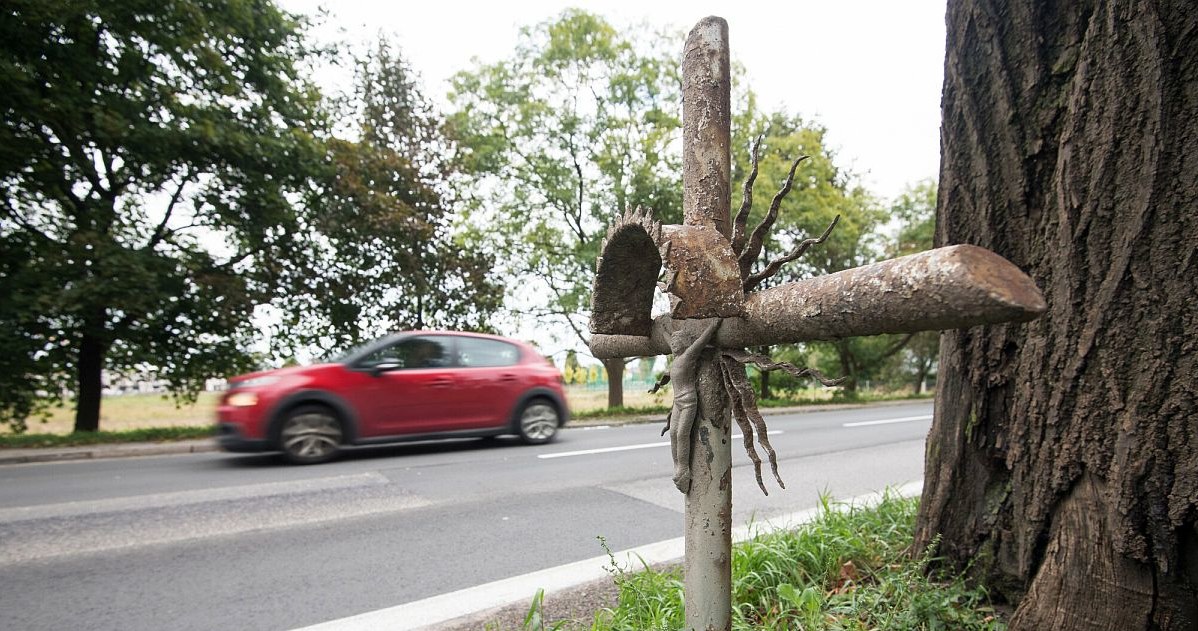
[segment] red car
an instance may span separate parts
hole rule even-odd
[[[393,334],[362,346],[332,363],[259,372],[233,378],[218,407],[218,440],[223,449],[234,452],[281,451],[292,463],[309,464],[330,460],[342,446],[457,437],[476,437],[516,434],[529,445],[550,442],[568,417],[560,373],[550,362],[525,343],[489,335],[435,331]]]

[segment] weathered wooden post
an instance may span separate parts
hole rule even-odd
[[[953,246],[759,291],[759,284],[828,236],[835,223],[818,239],[809,239],[756,273],[752,269],[801,158],[794,165],[761,224],[750,234],[746,230],[757,163],[745,184],[743,205],[734,219],[730,212],[730,88],[728,26],[722,18],[706,17],[693,28],[686,41],[683,60],[683,149],[684,225],[661,225],[646,211],[625,211],[610,228],[598,262],[592,305],[591,352],[599,359],[674,354],[676,358],[666,379],[673,382],[674,398],[667,426],[671,436],[675,485],[686,495],[684,583],[687,630],[699,631],[731,630],[731,420],[737,420],[761,490],[766,491],[754,438],[766,452],[776,481],[783,483],[744,367],[751,362],[763,370],[781,370],[831,383],[816,372],[746,352],[744,347],[878,334],[936,330],[1033,319],[1046,309],[1043,298],[1030,279],[1003,258],[974,246]],[[671,313],[651,319],[654,288],[663,265],[669,273],[662,288],[671,298]]]

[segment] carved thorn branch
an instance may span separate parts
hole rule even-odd
[[[721,357],[719,363],[720,372],[724,388],[731,402],[733,417],[741,431],[746,454],[753,463],[756,480],[762,492],[768,496],[768,491],[763,481],[762,474],[762,461],[754,446],[754,431],[741,398],[732,381],[731,371],[742,368],[731,360]]]
[[[741,349],[724,349],[721,354],[743,365],[752,364],[756,366],[761,370],[767,372],[781,370],[797,378],[812,377],[825,386],[836,386],[841,384],[848,378],[830,379],[826,378],[821,372],[814,368],[799,367],[789,362],[776,362],[764,355],[752,353]]]
[[[742,205],[734,219],[732,242],[733,253],[739,255],[744,248],[746,239],[746,227],[752,204],[752,198],[753,186],[759,170],[759,147],[764,135],[757,135],[751,149],[751,169],[743,184],[743,190]]]
[[[730,398],[738,398],[740,402],[739,407],[748,419],[755,431],[758,443],[766,451],[773,475],[781,488],[786,488],[779,474],[776,454],[768,438],[768,428],[757,406],[756,398],[753,389],[743,365],[728,364],[729,369],[727,373],[731,385]]]
[[[765,236],[776,220],[781,203],[792,188],[794,176],[799,165],[811,156],[804,155],[795,160],[782,187],[775,195],[766,215],[754,230],[744,250],[739,253],[738,261],[741,271],[742,278],[747,277],[753,263],[760,254]]]
[[[744,281],[744,291],[748,292],[757,287],[761,282],[776,275],[783,265],[799,258],[811,247],[825,242],[839,221],[841,215],[837,215],[820,237],[813,239],[806,239],[801,242],[788,254],[770,261],[763,271],[751,275]]]

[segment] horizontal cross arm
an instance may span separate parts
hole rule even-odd
[[[1046,309],[1044,298],[1032,280],[1006,259],[983,248],[959,244],[758,291],[747,297],[743,317],[726,319],[717,333],[715,344],[726,349],[892,333],[902,333],[972,327],[976,325],[1031,321]],[[674,323],[668,314],[655,319],[650,336],[592,335],[591,352],[597,358],[648,356],[670,353],[668,339]]]

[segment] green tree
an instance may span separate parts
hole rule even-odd
[[[621,210],[641,206],[653,209],[659,217],[677,223],[681,214],[680,158],[669,145],[677,139],[680,105],[677,53],[679,39],[642,29],[620,32],[598,16],[571,9],[554,20],[523,29],[516,49],[508,59],[478,66],[455,77],[450,98],[457,111],[452,115],[453,130],[463,146],[462,163],[474,176],[472,222],[507,264],[507,274],[530,282],[512,283],[515,308],[522,316],[565,324],[583,344],[588,338],[586,323],[595,258],[609,222]],[[609,406],[622,405],[623,359],[604,362],[609,378]]]
[[[932,249],[935,229],[935,216],[937,185],[934,180],[928,179],[907,187],[891,205],[890,214],[892,220],[899,222],[898,231],[894,241],[889,248],[891,256],[902,256]],[[914,335],[904,349],[895,356],[894,372],[898,378],[908,381],[916,393],[924,393],[929,378],[934,375],[939,353],[939,331],[925,331]]]
[[[322,96],[305,77],[320,54],[305,41],[303,20],[258,0],[215,5],[199,2],[15,2],[5,4],[0,22],[0,186],[5,201],[0,219],[0,418],[20,430],[26,418],[70,393],[76,396],[76,430],[96,431],[99,421],[102,370],[122,371],[151,367],[182,397],[194,396],[204,379],[252,367],[255,361],[246,351],[259,339],[255,314],[262,305],[278,307],[282,317],[272,338],[276,351],[288,357],[296,345],[327,340],[331,346],[373,331],[372,323],[483,322],[480,314],[496,304],[485,300],[463,307],[471,292],[486,294],[485,271],[490,263],[474,254],[460,254],[448,244],[443,227],[449,223],[434,173],[411,146],[429,146],[414,134],[410,147],[366,132],[353,142],[334,139]],[[413,308],[403,301],[420,300],[396,270],[410,271],[435,306]],[[361,104],[357,131],[380,119]],[[382,95],[419,102],[416,93]],[[387,104],[404,113],[405,101]]]
[[[742,181],[751,170],[751,146],[754,132],[761,135],[758,171],[754,186],[758,200],[752,204],[749,226],[755,225],[768,210],[770,196],[781,187],[794,163],[800,156],[810,156],[795,168],[792,191],[782,200],[773,236],[767,236],[757,267],[764,267],[769,261],[786,254],[803,239],[820,236],[838,215],[840,220],[825,242],[808,250],[802,258],[789,263],[769,282],[782,283],[857,267],[877,259],[885,248],[879,230],[887,216],[878,203],[858,182],[855,176],[837,166],[835,154],[825,146],[826,128],[786,113],[756,113],[751,92],[747,94],[745,112],[734,120],[734,143],[741,144],[741,150],[734,153],[733,181]],[[906,336],[878,336],[869,338],[853,338],[818,344],[830,352],[812,353],[826,374],[847,377],[842,392],[855,397],[858,382],[868,378],[907,343]],[[769,374],[759,375],[760,397],[771,397]],[[807,352],[797,348],[773,350],[773,355],[803,357]],[[734,191],[733,210],[741,206],[741,191]]]
[[[502,304],[502,288],[492,280],[493,259],[454,234],[451,224],[459,203],[450,184],[457,175],[450,156],[454,145],[444,132],[441,119],[420,91],[418,79],[397,48],[382,38],[356,60],[354,90],[341,104],[339,119],[349,122],[344,132],[357,140],[331,139],[328,146],[333,170],[322,179],[314,225],[324,240],[320,249],[321,269],[296,279],[300,286],[275,303],[285,315],[286,343],[339,350],[393,329],[445,328],[492,331],[491,317]]]
[[[306,79],[303,64],[313,53],[302,37],[303,22],[264,1],[247,1],[214,7],[198,1],[161,2],[17,1],[5,3],[0,24],[0,110],[0,181],[4,202],[0,236],[0,346],[6,350],[0,418],[18,426],[45,401],[70,388],[77,393],[76,430],[92,431],[98,428],[102,369],[129,369],[152,363],[175,389],[195,392],[207,376],[247,367],[253,310],[278,284],[282,262],[295,258],[295,233],[303,229],[288,200],[303,193],[310,173],[322,164],[323,153],[312,126],[319,120],[318,95]],[[205,245],[215,240],[225,246],[214,250]]]

